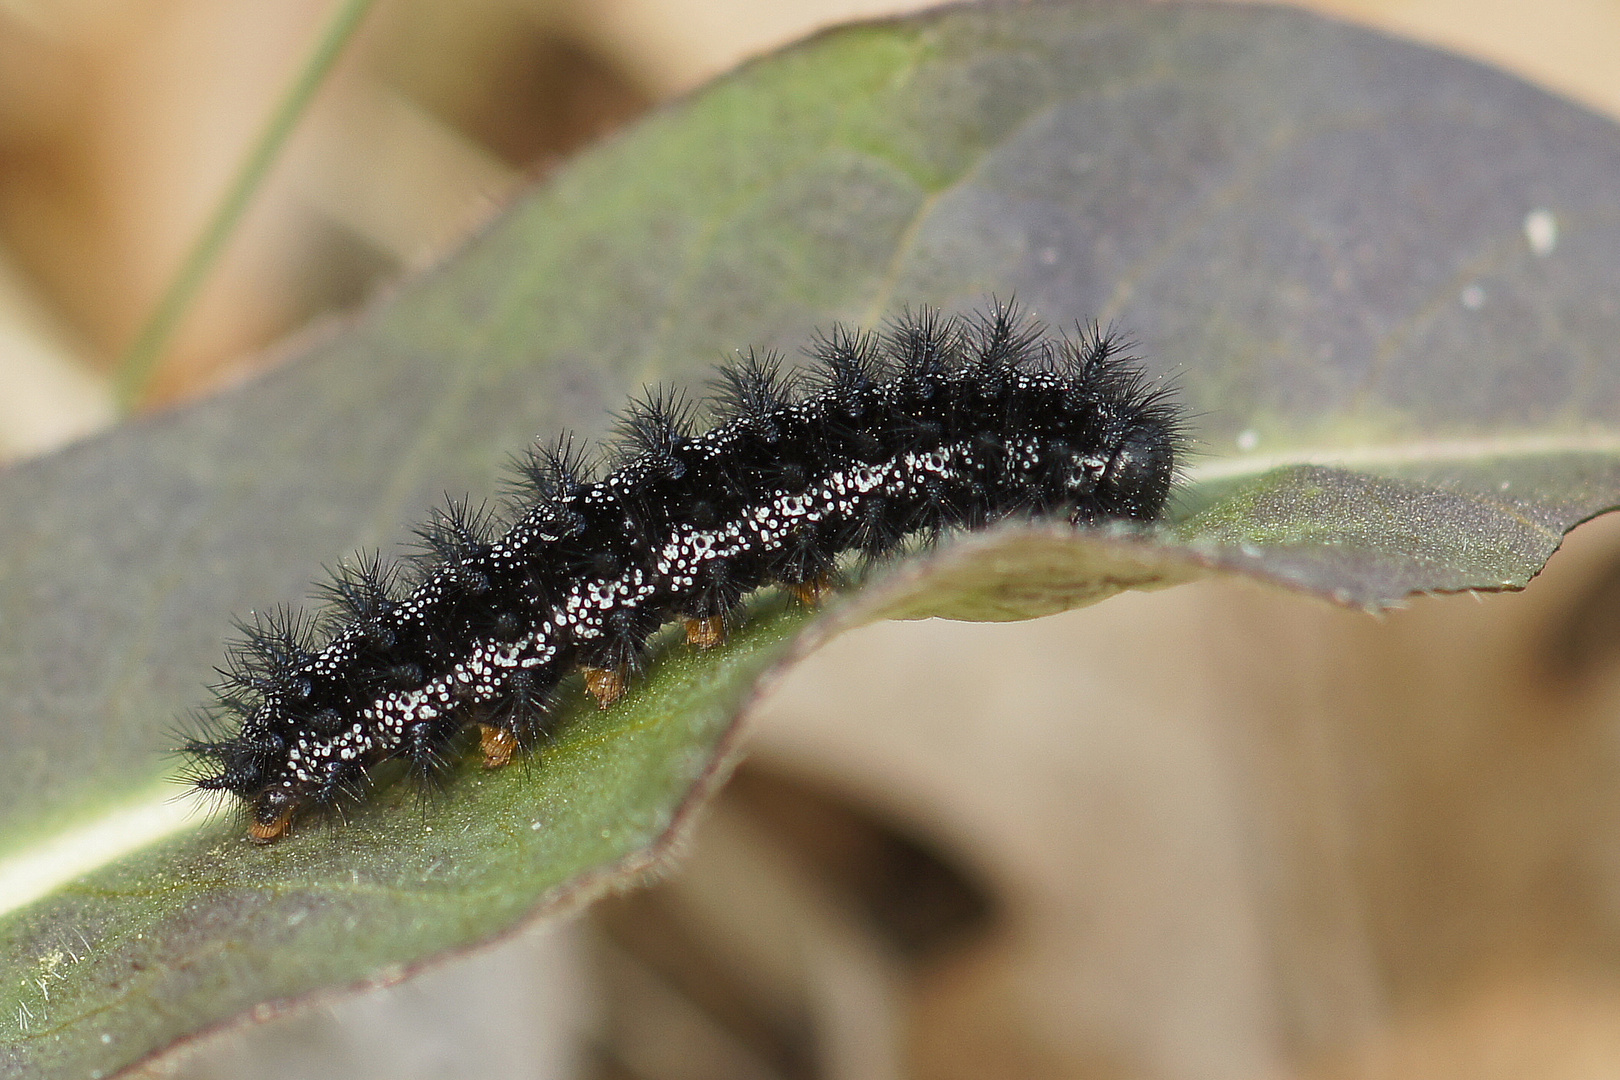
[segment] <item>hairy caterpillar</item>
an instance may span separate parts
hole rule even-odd
[[[424,774],[444,767],[462,730],[476,723],[486,766],[502,766],[545,730],[560,680],[577,667],[603,709],[622,695],[654,632],[670,620],[685,620],[687,641],[703,649],[719,643],[747,593],[769,583],[783,584],[807,602],[818,596],[846,552],[879,559],[908,540],[1015,516],[1062,516],[1079,526],[1110,520],[1152,521],[1161,513],[1174,479],[1181,439],[1177,409],[1163,387],[1151,385],[1112,336],[1082,329],[1076,337],[1053,337],[1006,304],[966,317],[943,317],[932,309],[900,317],[882,334],[836,328],[814,339],[809,368],[789,375],[779,356],[744,354],[718,371],[712,428],[694,434],[691,405],[680,395],[651,391],[626,409],[612,469],[593,481],[571,439],[538,448],[522,461],[518,512],[502,532],[486,513],[454,501],[418,530],[426,553],[410,576],[375,556],[338,571],[324,589],[333,603],[321,620],[286,612],[256,619],[231,649],[207,735],[190,741],[191,780],[203,790],[229,792],[247,803],[251,837],[268,842],[284,834],[297,815],[363,793],[372,766],[399,757]]]

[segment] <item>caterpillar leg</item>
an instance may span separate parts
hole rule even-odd
[[[509,763],[519,748],[517,737],[509,730],[487,724],[479,724],[480,744],[485,769],[501,768]]]
[[[584,668],[584,679],[586,688],[596,699],[600,708],[605,710],[622,697],[628,688],[628,671],[623,665],[615,668],[600,668],[588,667]]]
[[[295,808],[290,803],[268,820],[262,820],[256,811],[249,822],[249,834],[252,840],[258,843],[269,843],[278,839],[288,832]]]
[[[685,620],[685,635],[687,643],[699,649],[707,650],[723,643],[725,636],[724,620],[720,615],[700,618],[689,618]]]
[[[818,607],[833,594],[833,586],[830,577],[823,576],[804,582],[786,584],[787,591],[798,603],[811,607]]]

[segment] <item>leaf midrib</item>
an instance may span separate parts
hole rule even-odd
[[[1312,465],[1353,469],[1416,464],[1471,463],[1508,458],[1526,458],[1567,454],[1620,454],[1620,430],[1596,429],[1583,433],[1527,434],[1372,443],[1340,447],[1294,448],[1280,452],[1228,457],[1187,466],[1182,474],[1185,483],[1250,478],[1284,467]]]

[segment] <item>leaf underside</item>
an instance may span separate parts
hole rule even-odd
[[[1523,587],[1575,524],[1620,503],[1618,275],[1620,139],[1611,123],[1481,67],[1293,11],[1100,3],[968,8],[840,30],[748,67],[581,158],[512,206],[462,250],[255,384],[0,474],[0,685],[7,753],[0,756],[0,836],[12,856],[152,800],[176,718],[201,700],[231,615],[301,600],[316,569],[358,548],[391,548],[445,491],[494,495],[500,465],[536,433],[603,434],[626,396],[648,382],[697,387],[726,350],[749,345],[795,354],[814,328],[838,320],[869,325],[905,304],[964,309],[1012,294],[1055,325],[1096,318],[1129,330],[1152,369],[1178,382],[1199,442],[1172,521],[1155,533],[1006,529],[968,537],[884,570],[819,615],[762,594],[744,632],[711,654],[669,642],[648,679],[608,713],[574,704],[537,757],[495,774],[466,765],[436,794],[388,785],[341,826],[307,829],[269,848],[248,845],[230,816],[199,822],[0,917],[0,1074],[102,1076],[259,1003],[397,975],[443,950],[477,942],[649,870],[736,750],[737,718],[771,674],[840,628],[877,618],[1027,619],[1135,588],[1234,573],[1370,609],[1425,591]]]

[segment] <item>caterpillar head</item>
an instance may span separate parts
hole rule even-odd
[[[1162,423],[1142,422],[1131,426],[1101,451],[1069,448],[1063,479],[1066,502],[1074,507],[1070,520],[1079,525],[1110,519],[1153,521],[1161,515],[1175,477],[1177,441],[1174,431]]]
[[[1119,441],[1097,481],[1097,497],[1110,515],[1148,521],[1158,518],[1163,510],[1175,477],[1176,461],[1176,440],[1173,432],[1161,424],[1143,423],[1134,428]]]

